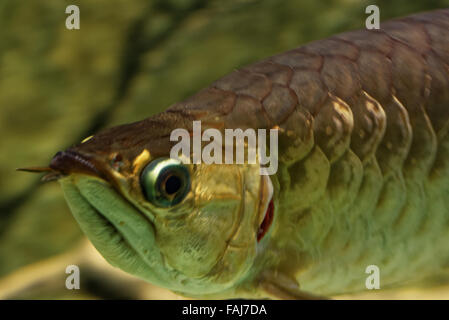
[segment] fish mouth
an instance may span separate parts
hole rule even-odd
[[[135,207],[126,200],[119,196],[112,186],[102,179],[83,174],[71,174],[59,180],[71,211],[82,230],[97,249],[110,264],[138,277],[154,284],[176,290],[182,288],[174,280],[173,274],[167,271],[163,257],[156,243],[154,227],[151,222],[138,212]]]
[[[65,177],[60,179],[61,184],[69,206],[82,230],[90,237],[90,230],[85,225],[92,220],[98,222],[98,230],[104,230],[105,237],[110,238],[116,238],[116,241],[120,242],[121,249],[137,255],[137,251],[133,248],[116,226],[90,202],[83,196],[79,188],[71,182],[65,181],[70,178]],[[84,215],[79,214],[81,213],[75,208],[79,206],[82,206],[85,213]]]
[[[30,167],[18,168],[15,170],[36,173],[47,173],[42,177],[42,181],[47,182],[61,179],[73,173],[82,173],[88,175],[95,176],[107,180],[107,171],[99,169],[103,167],[95,161],[91,156],[81,154],[75,151],[69,149],[69,150],[58,152],[52,159],[48,167]]]
[[[267,233],[273,221],[274,217],[274,211],[273,186],[271,180],[268,175],[263,175],[261,179],[262,179],[262,183],[259,207],[259,214],[257,234],[257,242],[260,242]]]
[[[90,157],[86,155],[82,155],[79,153],[69,149],[70,150],[62,151],[58,152],[52,159],[50,163],[49,167],[55,171],[60,173],[63,175],[67,175],[73,173],[81,173],[96,176],[102,178],[106,178],[99,168],[99,166],[95,164],[94,160]]]

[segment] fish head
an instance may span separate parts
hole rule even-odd
[[[173,145],[169,138],[171,129],[188,125],[176,115],[161,114],[139,122],[108,129],[67,150],[57,153],[51,161],[50,168],[60,175],[59,179],[69,206],[80,227],[104,258],[114,266],[154,284],[188,295],[199,295],[219,292],[234,286],[248,276],[257,254],[258,242],[272,192],[270,179],[260,174],[258,164],[189,164],[170,157],[170,150]]]

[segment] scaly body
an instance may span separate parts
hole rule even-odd
[[[413,279],[445,267],[449,257],[449,135],[449,9],[432,15],[412,17],[383,25],[380,31],[361,31],[344,34],[311,44],[247,68],[249,73],[262,73],[265,79],[270,79],[271,95],[277,90],[284,90],[286,94],[277,96],[276,109],[268,103],[261,103],[269,115],[276,115],[275,123],[298,134],[305,150],[292,149],[292,154],[283,154],[286,160],[277,175],[280,185],[279,216],[278,227],[271,251],[276,255],[277,250],[290,253],[278,268],[295,276],[304,290],[328,295],[351,290],[364,289],[365,269],[371,263],[380,267],[382,285]],[[270,66],[276,66],[278,73],[284,72],[285,78],[276,78],[269,73]],[[270,100],[270,93],[265,98],[264,94],[258,96],[265,102]]]

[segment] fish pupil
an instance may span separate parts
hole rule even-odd
[[[171,175],[166,179],[164,187],[165,191],[168,195],[172,195],[179,191],[182,185],[182,183],[180,177],[173,175]]]

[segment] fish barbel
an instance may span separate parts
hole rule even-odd
[[[135,123],[110,128],[55,156],[48,169],[51,178],[59,178],[71,211],[83,230],[101,254],[113,265],[150,282],[186,296],[208,298],[311,298],[365,290],[366,268],[371,265],[379,267],[381,286],[387,286],[445,271],[449,257],[449,8],[410,16],[382,23],[380,30],[359,30],[336,35],[277,55],[234,71],[184,101],[174,104],[164,112]],[[168,158],[174,143],[169,136],[176,127],[192,131],[192,121],[201,121],[203,129],[278,129],[278,171],[270,176],[259,175],[259,165],[184,164]]]

